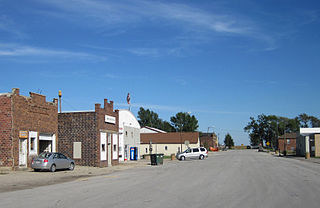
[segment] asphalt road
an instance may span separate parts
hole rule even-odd
[[[145,207],[193,207],[218,207],[269,208],[276,207],[287,208],[299,207],[318,208],[320,203],[320,164],[311,163],[292,159],[274,157],[266,153],[261,153],[251,150],[241,150],[213,153],[206,160],[178,161],[168,162],[162,166],[146,167],[141,167],[113,173],[109,175],[86,178],[82,178],[76,181],[61,184],[45,186],[32,189],[4,193],[0,193],[0,207],[33,207],[110,207],[128,207],[132,208]]]

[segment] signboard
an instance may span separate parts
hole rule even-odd
[[[112,116],[105,115],[105,122],[107,123],[116,124],[116,118]]]
[[[270,144],[269,140],[266,144],[268,147]]]
[[[28,138],[28,131],[19,131],[19,138]]]

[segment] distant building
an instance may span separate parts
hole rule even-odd
[[[187,148],[198,147],[200,146],[199,136],[199,132],[172,132],[170,133],[141,133],[140,138],[141,141],[140,146],[140,155],[146,155],[150,154],[150,144],[151,142],[152,149],[152,153],[163,153],[161,154],[168,155],[175,154],[178,152],[186,150]]]
[[[159,129],[147,126],[145,126],[140,129],[140,133],[144,133],[142,134],[147,133],[166,133],[168,132]]]
[[[299,136],[299,133],[287,133],[278,137],[278,146],[281,153],[285,153],[283,152],[286,151],[286,154],[291,154],[295,155],[296,153],[296,141]]]
[[[30,92],[30,97],[20,95],[20,89],[14,88],[11,93],[0,93],[0,166],[16,168],[23,168],[30,167],[32,159],[40,153],[44,151],[53,152],[57,151],[58,131],[58,100],[54,98],[53,102],[46,102],[46,96]]]
[[[202,133],[200,137],[200,145],[209,149],[211,147],[215,148],[219,146],[218,145],[217,135],[213,133]]]
[[[102,109],[100,104],[95,104],[95,111],[63,112],[58,114],[59,139],[59,144],[60,148],[59,151],[67,155],[75,160],[76,164],[86,166],[105,167],[118,164],[119,162],[118,152],[119,148],[119,141],[118,137],[119,123],[118,111],[113,111],[113,100],[109,104],[107,99],[104,99],[104,106]]]
[[[307,156],[315,157],[320,157],[320,128],[300,128],[300,135],[297,139],[297,155],[300,156],[304,156],[309,157]],[[307,151],[310,154],[308,155],[307,155]]]

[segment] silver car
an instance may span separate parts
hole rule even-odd
[[[183,152],[177,154],[176,156],[178,160],[193,159],[198,159],[202,160],[206,157],[208,157],[208,152],[206,148],[202,147],[198,148],[190,148],[186,150]]]
[[[71,159],[60,153],[43,152],[37,157],[32,160],[32,164],[31,165],[32,169],[36,172],[40,170],[48,170],[52,172],[54,172],[58,169],[65,169],[74,170],[75,166],[75,164],[74,160]]]

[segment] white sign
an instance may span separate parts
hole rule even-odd
[[[105,122],[108,123],[116,124],[116,118],[111,116],[105,115]]]

